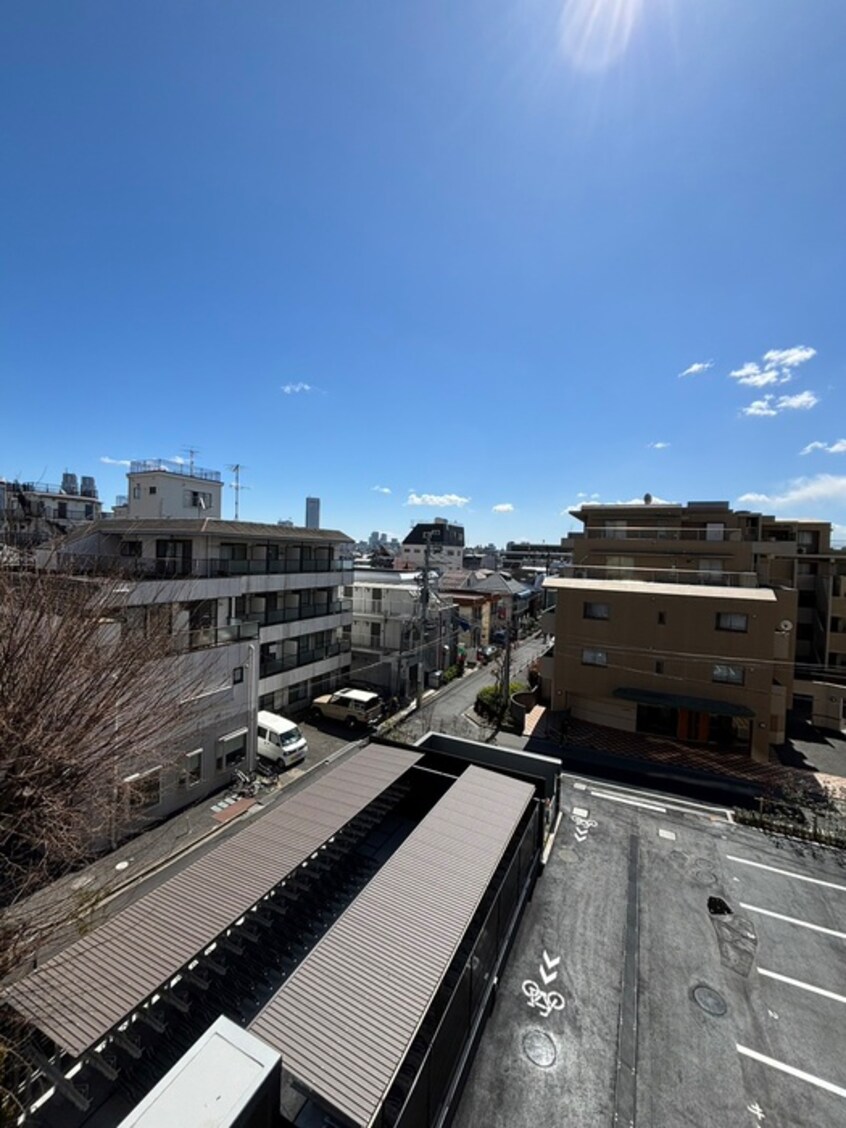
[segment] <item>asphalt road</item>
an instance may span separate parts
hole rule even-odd
[[[723,1125],[775,1128],[837,1128],[846,1122],[846,857],[774,840],[732,823],[726,810],[650,793],[565,777],[563,792],[565,811],[549,861],[522,924],[455,1121],[456,1128],[519,1128],[549,1123],[558,1126],[641,1125],[653,1128]],[[708,897],[721,897],[732,912],[722,916],[709,913]]]

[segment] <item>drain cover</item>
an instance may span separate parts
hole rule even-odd
[[[557,1052],[553,1039],[546,1033],[538,1030],[532,1030],[525,1034],[522,1042],[524,1053],[537,1066],[547,1068],[553,1065],[556,1060]]]
[[[727,1004],[720,994],[711,988],[705,985],[698,985],[693,989],[692,994],[693,999],[698,1006],[707,1013],[716,1016],[721,1016],[727,1013]]]
[[[713,872],[704,870],[693,872],[692,879],[697,885],[704,887],[714,885],[717,880],[717,876]]]

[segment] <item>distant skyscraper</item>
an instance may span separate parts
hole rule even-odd
[[[306,509],[305,526],[309,529],[320,529],[320,499],[316,497],[306,497]]]

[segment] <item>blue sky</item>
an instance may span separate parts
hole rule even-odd
[[[125,488],[120,459],[182,456],[194,444],[204,467],[243,463],[242,518],[302,520],[306,494],[322,497],[324,524],[361,536],[378,529],[403,535],[411,522],[441,515],[464,522],[469,542],[558,539],[571,523],[565,511],[581,499],[728,499],[787,516],[824,517],[846,527],[846,175],[846,3],[836,0],[564,0],[338,3],[13,0],[4,6],[0,69],[0,202],[4,219],[0,277],[0,345],[4,421],[0,474],[57,481],[65,468],[96,476],[107,501]]]

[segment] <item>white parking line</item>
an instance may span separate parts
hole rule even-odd
[[[738,863],[773,872],[785,876],[826,887],[835,889],[846,892],[846,885],[839,884],[812,877],[762,863],[732,855],[726,855],[727,859]]]
[[[846,997],[827,990],[760,967],[757,968],[759,974],[776,980],[814,993],[839,1002],[846,1004]]]
[[[602,798],[621,803],[649,810],[660,813],[666,813],[666,807],[651,803],[627,798],[611,793],[592,790],[591,793],[594,797]]]
[[[749,911],[756,912],[777,919],[804,927],[821,933],[844,939],[846,939],[846,933],[838,931],[796,918],[784,915],[773,911],[749,904],[740,902],[740,907]]]
[[[827,1091],[846,1098],[846,1089],[791,1066],[753,1050],[736,1043],[736,1048],[739,1053],[795,1077],[815,1085]]]

